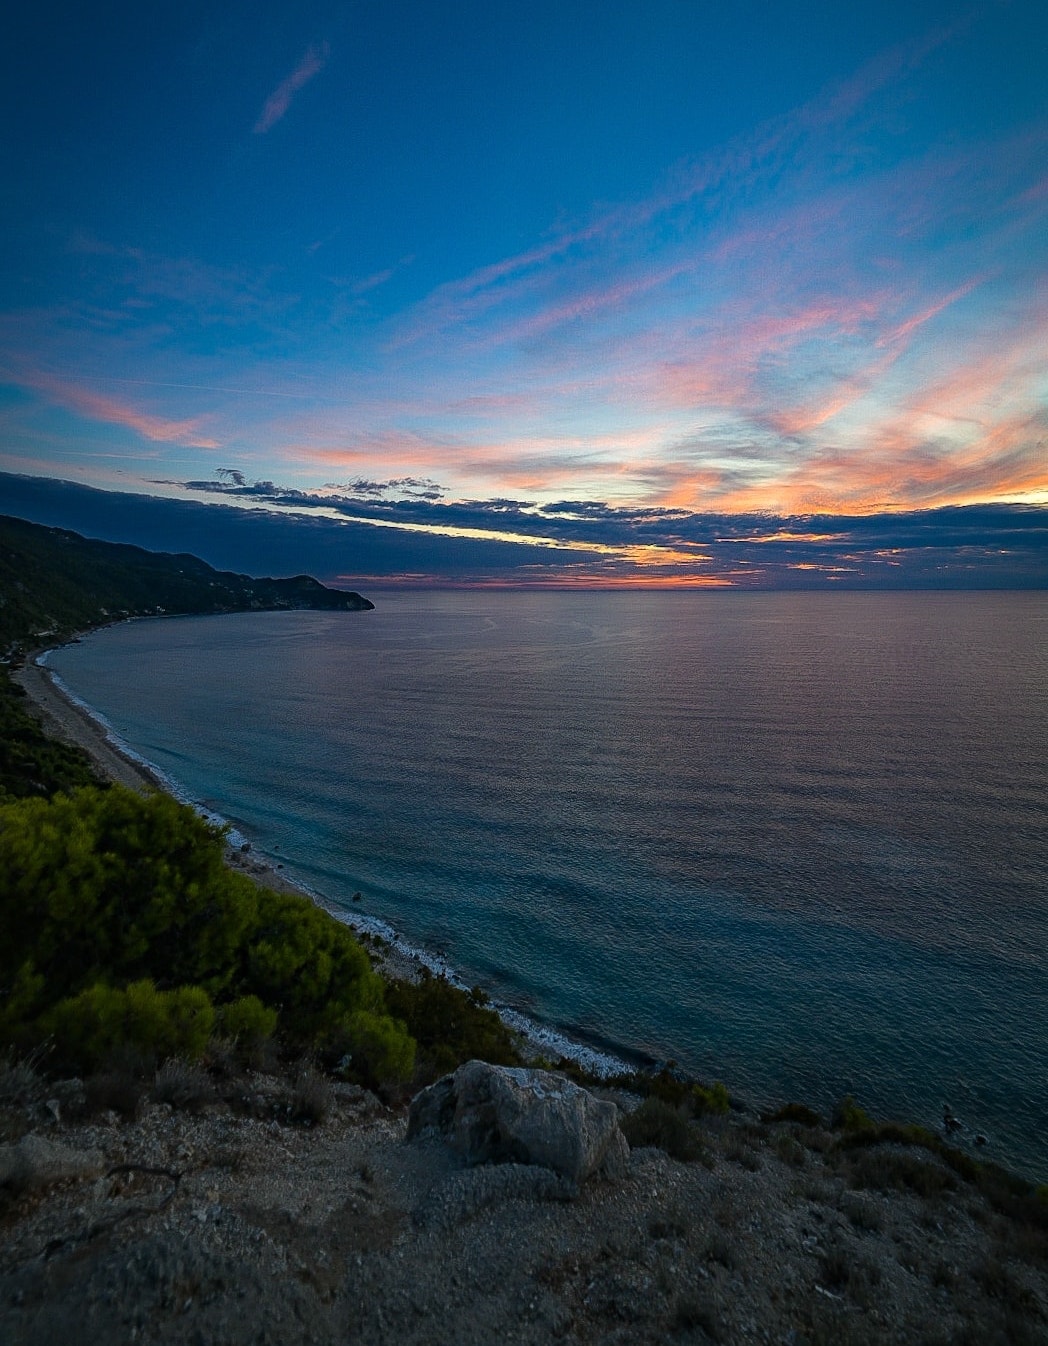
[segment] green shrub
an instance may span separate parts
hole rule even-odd
[[[730,1109],[730,1097],[726,1086],[720,1082],[716,1082],[710,1086],[693,1085],[691,1091],[691,1106],[693,1114],[697,1117],[708,1115],[726,1115]]]
[[[342,1026],[342,1035],[339,1045],[348,1049],[339,1055],[349,1058],[352,1074],[370,1087],[385,1087],[406,1082],[412,1075],[415,1062],[416,1043],[404,1024],[384,1013],[362,1010],[347,1016]]]
[[[411,1074],[414,1045],[405,1029],[385,1012],[383,985],[351,931],[302,896],[263,890],[224,863],[224,833],[163,793],[143,797],[120,787],[0,804],[0,1046],[28,1047],[53,1031],[69,1061],[97,1062],[121,1039],[155,1059],[168,1055],[199,1056],[219,1005],[221,1030],[255,1048],[276,1031],[287,1046],[313,1051],[346,1039],[365,1079],[402,1080]]]
[[[251,1048],[270,1038],[276,1027],[278,1015],[276,1010],[265,1006],[256,995],[246,995],[217,1008],[216,1027],[219,1033],[245,1047]]]
[[[280,1004],[279,1030],[296,1041],[324,1043],[338,1032],[347,1015],[364,1010],[380,1014],[383,1008],[383,985],[351,931],[302,895],[258,889],[256,910],[242,945],[239,974],[233,979],[233,989],[242,994],[256,995],[264,1004]]]
[[[874,1128],[874,1123],[871,1117],[857,1104],[852,1096],[848,1095],[840,1103],[834,1113],[833,1122],[834,1127],[849,1132],[871,1132]]]
[[[479,988],[468,992],[454,986],[444,976],[436,976],[422,968],[418,982],[392,981],[387,986],[386,1001],[389,1012],[404,1022],[419,1046],[420,1074],[431,1079],[449,1072],[469,1059],[479,1059],[495,1065],[517,1066],[524,1063],[514,1034],[489,1006],[486,995]]]
[[[94,1069],[121,1048],[130,1048],[151,1061],[173,1056],[197,1059],[201,1056],[214,1024],[214,1009],[206,993],[199,987],[183,987],[170,991],[158,991],[150,980],[142,980],[119,990],[100,983],[59,1003],[48,1016],[47,1025],[54,1038],[56,1058],[74,1069]]]
[[[37,718],[32,714],[24,690],[12,681],[6,669],[0,667],[0,798],[47,796],[59,791],[101,784],[91,762],[81,749],[47,736]]]
[[[106,790],[83,789],[48,800],[23,800],[0,806],[0,988],[18,987],[22,996],[21,1015],[25,1018],[101,981],[116,986],[151,978],[172,985],[202,985],[213,998],[224,993],[237,966],[236,956],[255,911],[255,885],[225,866],[223,834],[173,799],[160,793],[144,797],[117,786]]]

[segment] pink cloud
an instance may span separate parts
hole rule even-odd
[[[200,435],[201,418],[169,419],[143,412],[130,405],[96,393],[85,387],[64,381],[42,372],[31,372],[14,375],[13,382],[40,394],[52,403],[94,420],[131,429],[152,442],[172,443],[187,447],[214,449],[220,447],[219,441]]]
[[[254,134],[264,134],[283,118],[287,112],[295,94],[323,69],[329,54],[329,46],[326,41],[318,45],[311,45],[295,68],[268,97],[253,128]]]
[[[982,284],[986,277],[980,275],[970,280],[892,329],[882,334],[877,343],[880,346],[894,345],[908,340],[913,333]]]

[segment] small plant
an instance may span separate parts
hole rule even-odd
[[[851,1186],[884,1191],[893,1190],[910,1190],[923,1197],[934,1197],[956,1188],[956,1182],[951,1173],[942,1166],[908,1153],[868,1150],[863,1152],[852,1167]]]
[[[38,1048],[20,1057],[10,1050],[0,1061],[0,1104],[24,1105],[41,1096],[44,1089],[44,1082],[39,1067],[46,1052],[46,1048]]]
[[[216,1023],[219,1033],[235,1042],[243,1049],[249,1051],[271,1037],[276,1027],[278,1015],[275,1009],[266,1007],[256,995],[246,995],[220,1007],[217,1012]]]
[[[762,1120],[767,1123],[777,1123],[786,1122],[795,1123],[808,1128],[822,1127],[822,1119],[819,1113],[802,1103],[788,1103],[774,1112],[762,1114]]]
[[[696,1117],[707,1115],[726,1115],[730,1109],[730,1097],[726,1086],[720,1082],[716,1082],[707,1088],[695,1083],[691,1090],[691,1108]]]
[[[848,1095],[840,1103],[834,1113],[833,1122],[834,1127],[849,1132],[868,1132],[874,1130],[874,1123],[871,1117],[856,1102],[852,1096]]]
[[[294,1121],[310,1125],[320,1125],[330,1113],[333,1099],[330,1083],[326,1077],[311,1066],[307,1065],[301,1069],[296,1079],[291,1101],[291,1116]]]
[[[807,1154],[803,1146],[792,1136],[781,1134],[775,1138],[774,1147],[779,1157],[786,1163],[793,1167],[800,1168],[807,1163]]]
[[[685,1162],[692,1162],[703,1157],[704,1150],[695,1128],[679,1110],[655,1096],[648,1098],[622,1120],[621,1126],[631,1148],[653,1146],[662,1149],[672,1157]]]
[[[884,1221],[882,1213],[870,1200],[853,1193],[846,1193],[841,1200],[841,1210],[855,1229],[865,1232],[875,1233],[883,1231]]]
[[[760,1159],[738,1133],[733,1133],[724,1138],[721,1148],[725,1157],[752,1172],[758,1171],[762,1165]]]
[[[176,1108],[196,1111],[215,1099],[215,1094],[210,1077],[202,1067],[181,1058],[173,1057],[166,1060],[156,1071],[153,1089],[153,1097],[155,1101],[168,1104]]]
[[[85,1108],[88,1113],[114,1112],[128,1120],[134,1120],[139,1116],[146,1090],[142,1077],[131,1070],[116,1068],[100,1070],[85,1081]]]

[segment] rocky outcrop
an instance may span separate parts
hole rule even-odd
[[[409,1115],[407,1139],[441,1136],[470,1164],[506,1162],[547,1167],[577,1185],[598,1172],[617,1177],[627,1170],[629,1149],[618,1123],[618,1109],[614,1103],[601,1100],[562,1076],[544,1070],[499,1067],[472,1060],[415,1096]]]

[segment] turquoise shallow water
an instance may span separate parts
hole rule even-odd
[[[825,1106],[851,1091],[872,1111],[938,1123],[944,1103],[989,1137],[992,1156],[1048,1178],[1048,602],[1044,594],[388,594],[368,614],[268,614],[126,623],[53,654],[51,666],[139,752],[327,898],[389,921],[406,940],[433,950],[506,1003],[591,1041],[680,1063],[761,1100],[801,1097]]]

